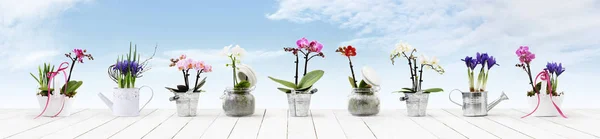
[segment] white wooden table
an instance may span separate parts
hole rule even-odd
[[[234,139],[308,139],[316,138],[325,139],[385,139],[408,138],[471,138],[478,139],[501,138],[515,139],[526,138],[540,138],[544,139],[559,138],[574,138],[579,139],[600,138],[600,109],[574,109],[566,110],[568,120],[560,117],[537,117],[519,118],[525,114],[525,110],[505,109],[496,109],[491,111],[488,117],[463,117],[460,109],[428,109],[428,117],[406,117],[406,110],[382,110],[377,116],[367,117],[358,117],[352,116],[345,110],[312,110],[310,117],[288,117],[286,109],[257,109],[254,115],[249,117],[229,117],[224,115],[221,110],[199,110],[197,117],[178,117],[173,109],[160,109],[144,110],[139,117],[114,117],[107,109],[89,109],[77,110],[72,116],[52,118],[44,117],[33,119],[38,111],[33,109],[0,109],[0,138],[22,138],[26,139],[39,138],[61,139],[76,138],[90,139],[99,138],[122,138],[126,139],[143,138],[167,139],[171,138]]]

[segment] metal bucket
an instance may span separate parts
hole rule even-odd
[[[288,111],[290,116],[297,117],[305,117],[309,116],[309,112],[311,99],[312,94],[298,91],[294,91],[291,93],[287,94],[289,107]]]
[[[193,93],[195,92],[177,93],[174,92],[175,96],[170,99],[170,101],[176,101],[177,111],[178,116],[183,117],[192,117],[196,116],[198,104],[199,95],[200,93],[199,92]]]
[[[429,93],[424,93],[419,92],[415,93],[404,93],[406,97],[402,97],[401,96],[400,101],[406,101],[407,111],[408,116],[413,117],[422,117],[426,116],[426,112],[428,101],[428,99]]]

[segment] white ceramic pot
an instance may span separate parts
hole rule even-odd
[[[58,114],[57,116],[70,116],[72,111],[71,110],[72,106],[71,108],[74,98],[70,98],[63,95],[51,95],[50,97],[50,101],[47,106],[45,111],[43,112],[42,116],[50,117],[54,116]],[[47,96],[36,95],[40,106],[40,114],[44,109],[48,100]],[[60,113],[60,114],[57,113],[61,112]],[[64,101],[64,106],[63,104]]]
[[[558,111],[554,105],[552,103],[550,96],[544,93],[540,93],[540,103],[538,109],[532,114],[533,116],[544,117],[551,117],[558,116],[560,115]],[[530,106],[530,111],[534,110],[536,106],[538,101],[537,96],[531,96],[533,97],[528,97],[528,101]],[[552,99],[556,105],[560,108],[563,101],[564,95],[565,94],[558,96],[552,96]]]
[[[146,86],[143,86],[139,88],[115,88],[113,94],[113,99],[112,101],[110,100],[101,93],[98,94],[99,96],[106,104],[112,111],[113,116],[134,117],[139,116],[140,112],[152,99],[154,94],[151,88]],[[140,103],[139,105],[140,100],[139,95],[140,97],[140,89],[146,87],[150,89],[152,94],[151,95],[150,99],[140,108]]]

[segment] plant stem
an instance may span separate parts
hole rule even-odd
[[[305,76],[307,72],[308,56],[310,54],[310,50],[307,54],[306,52],[304,59],[305,57],[305,64],[303,76]]]
[[[417,67],[418,69],[416,59],[413,59],[414,75],[413,74],[415,84],[414,82],[415,87],[414,85],[414,91],[417,91],[418,87],[417,89],[418,85],[417,82],[419,77],[417,77]]]
[[[419,69],[419,74],[420,74],[418,78],[419,79],[418,90],[420,91],[422,89],[422,85],[423,79],[422,81],[423,69],[424,65],[422,63],[420,70]]]
[[[198,73],[197,74],[195,82],[193,91],[196,91],[194,90],[199,89],[197,88],[199,77],[200,79],[200,75],[203,71],[204,70],[200,70],[196,72]]]
[[[536,92],[535,86],[533,82],[532,76],[530,68],[530,66],[527,62],[527,71],[530,82],[531,87],[532,86],[534,93],[538,93],[540,92]]]
[[[348,57],[349,63],[352,75],[353,78],[354,86],[358,87],[357,83],[353,69],[353,65],[349,56]]]
[[[295,85],[298,86],[298,73],[299,59],[298,53],[296,52],[295,68],[296,69],[295,72],[296,70],[295,74],[294,79],[295,77]]]
[[[186,75],[185,71],[183,70],[181,70],[183,75],[184,81],[184,82],[187,88],[187,80],[185,75]]]
[[[72,72],[76,62],[77,58],[75,58],[74,60],[73,58],[72,64],[69,71],[69,75],[66,81],[67,84],[70,80],[71,76],[71,74]]]
[[[234,82],[233,86],[235,86],[237,83],[236,71],[235,58],[234,58],[230,56],[230,57],[232,60],[233,74],[233,84]]]
[[[408,56],[407,57],[403,51],[404,56],[407,58],[409,67],[409,71],[411,72],[411,77],[410,77],[412,84],[413,91],[414,91],[416,84],[415,86],[414,72],[413,74],[412,62]]]
[[[472,70],[468,68],[469,83],[470,87],[469,90],[470,88],[470,92],[475,92],[474,84],[474,80],[473,71],[470,71]]]

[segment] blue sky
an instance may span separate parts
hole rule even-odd
[[[310,61],[309,69],[325,69],[326,75],[316,84],[320,91],[313,98],[313,108],[345,108],[347,96],[351,91],[345,77],[350,75],[346,59],[333,51],[339,46],[351,44],[358,47],[358,56],[353,58],[359,78],[361,67],[367,65],[376,69],[383,82],[380,94],[383,108],[404,108],[404,104],[397,101],[399,95],[388,93],[409,85],[408,72],[402,63],[392,66],[389,60],[389,53],[397,42],[406,41],[428,56],[437,56],[447,72],[443,75],[438,75],[432,71],[425,73],[425,87],[443,87],[447,92],[432,95],[431,107],[454,107],[447,99],[448,91],[455,88],[464,89],[468,87],[466,83],[465,68],[459,60],[467,55],[473,55],[477,52],[487,52],[497,57],[501,66],[493,69],[488,86],[492,99],[504,90],[512,99],[499,107],[527,107],[525,92],[527,88],[525,73],[512,66],[518,62],[513,52],[521,45],[529,45],[538,56],[534,63],[534,69],[541,69],[547,61],[563,62],[567,68],[567,73],[563,75],[561,86],[567,94],[564,107],[600,107],[598,102],[586,103],[591,98],[600,96],[591,87],[594,83],[585,80],[598,79],[596,59],[600,58],[600,40],[594,37],[600,30],[600,2],[584,0],[568,2],[558,0],[542,1],[466,1],[360,0],[292,0],[236,1],[232,0],[210,1],[145,1],[89,0],[30,0],[26,1],[0,1],[0,14],[2,20],[0,28],[0,80],[0,87],[7,89],[0,94],[6,101],[0,101],[1,107],[38,107],[34,96],[36,87],[28,72],[34,72],[37,65],[46,61],[57,64],[67,59],[61,55],[75,48],[86,48],[97,59],[76,66],[73,78],[85,81],[74,107],[103,107],[102,102],[95,96],[99,92],[110,93],[114,85],[105,74],[106,69],[118,55],[126,53],[129,42],[133,41],[148,56],[155,45],[159,47],[155,59],[151,62],[153,67],[138,84],[154,87],[155,95],[150,107],[173,108],[173,103],[166,101],[170,95],[163,87],[180,84],[181,78],[176,70],[168,67],[168,59],[186,53],[192,58],[204,60],[215,67],[215,72],[207,74],[209,83],[206,88],[209,92],[201,96],[201,108],[219,108],[221,91],[230,84],[230,69],[225,68],[226,59],[215,54],[224,46],[238,43],[250,53],[243,62],[251,66],[258,72],[259,80],[255,93],[258,107],[273,108],[286,108],[286,96],[275,89],[278,85],[268,79],[267,75],[293,80],[293,57],[281,48],[295,46],[295,41],[302,37],[323,42],[326,58]]]

